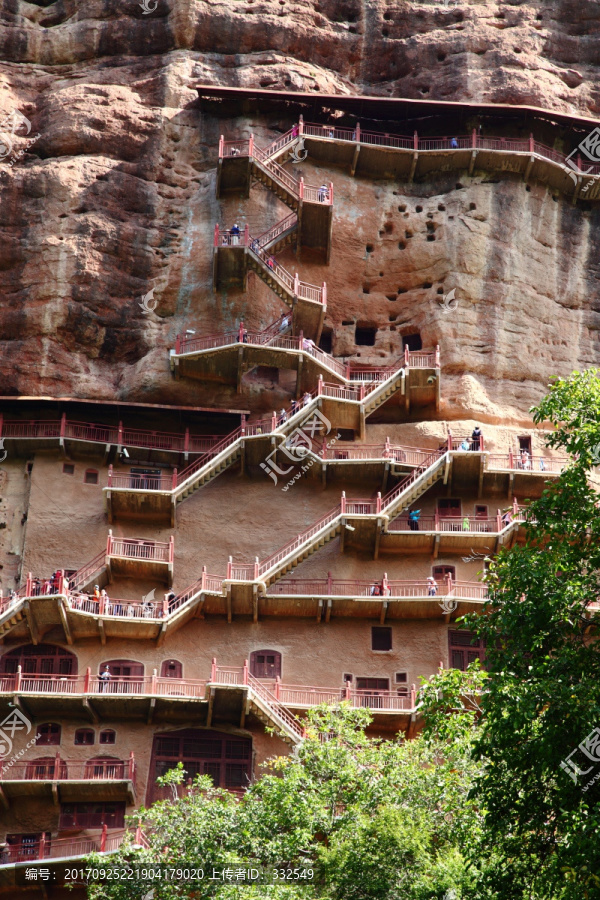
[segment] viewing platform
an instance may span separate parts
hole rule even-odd
[[[7,844],[0,859],[0,888],[10,883],[8,876],[14,873],[14,864],[25,863],[29,865],[38,862],[50,863],[52,872],[52,863],[64,860],[80,859],[94,852],[113,853],[121,847],[127,835],[132,836],[134,849],[149,846],[146,838],[139,827],[130,831],[123,829],[109,829],[105,826],[95,834],[75,835],[64,837],[52,837],[42,834],[38,841],[16,842]],[[6,871],[10,866],[12,871]]]
[[[135,803],[136,767],[133,750],[128,759],[122,760],[106,757],[98,757],[87,760],[62,759],[59,754],[53,757],[30,758],[26,761],[14,763],[11,767],[4,767],[0,772],[0,801],[6,810],[12,802],[25,797],[51,801],[55,803],[106,801],[111,802],[124,800],[130,803]]]
[[[318,186],[305,183],[303,177],[297,178],[281,166],[276,160],[287,147],[287,136],[277,140],[264,149],[259,148],[252,135],[247,140],[227,141],[221,136],[219,143],[216,192],[218,198],[232,194],[241,194],[248,198],[252,176],[278,196],[297,215],[297,233],[300,246],[320,251],[327,264],[330,259],[333,199],[333,186],[331,182]]]
[[[287,217],[283,222],[256,238],[250,236],[248,226],[239,234],[221,230],[219,224],[215,225],[213,248],[213,290],[234,287],[247,291],[247,276],[249,269],[256,273],[292,311],[293,330],[313,337],[316,343],[320,338],[326,307],[326,286],[324,281],[320,286],[301,281],[297,273],[293,275],[275,259],[270,246],[281,240],[281,235],[286,232]]]
[[[381,379],[383,374],[397,371],[403,365],[407,379],[407,390],[404,394],[404,407],[434,405],[438,410],[440,399],[440,347],[431,350],[411,351],[405,348],[403,357],[391,366],[365,366],[341,360],[322,350],[302,332],[297,336],[286,333],[286,317],[277,320],[261,332],[249,333],[242,322],[237,330],[198,338],[186,335],[178,335],[175,347],[170,353],[171,368],[176,377],[208,378],[212,380],[218,377],[236,383],[240,392],[243,373],[260,365],[297,371],[296,394],[297,399],[321,379],[331,379],[348,388]]]
[[[483,135],[473,128],[468,134],[458,132],[437,136],[415,132],[405,135],[363,129],[359,123],[351,127],[339,127],[334,123],[305,123],[301,116],[299,122],[270,145],[271,158],[283,163],[292,153],[297,157],[302,154],[319,164],[345,168],[350,174],[375,179],[393,179],[408,183],[430,179],[433,173],[448,171],[466,171],[470,177],[476,172],[518,174],[525,181],[538,181],[571,197],[573,202],[582,199],[597,201],[600,197],[600,165],[583,157],[578,151],[566,154],[535,140],[532,133],[527,138]],[[248,141],[224,143],[231,146],[233,154],[239,148],[239,156],[249,153]],[[363,106],[380,98],[360,98]],[[335,109],[336,100],[343,105],[345,98],[335,98],[332,104]]]

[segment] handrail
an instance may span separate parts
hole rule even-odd
[[[430,583],[426,579],[416,580],[385,580],[386,593],[381,592],[381,580],[346,580],[321,578],[319,579],[290,579],[273,584],[268,588],[267,596],[325,596],[366,597],[378,601],[389,599],[412,597],[443,596],[445,586],[443,582],[439,582],[435,596],[430,594]],[[464,581],[452,581],[453,595],[486,598],[488,593],[487,585]]]
[[[87,760],[75,759],[63,759],[58,756],[52,758],[47,757],[32,758],[25,762],[14,763],[11,767],[0,767],[0,782],[7,781],[67,781],[74,780],[97,781],[135,781],[135,764],[133,751],[129,759],[118,759],[95,757]]]
[[[190,435],[187,431],[183,434],[169,433],[94,423],[80,422],[66,419],[56,421],[36,420],[4,420],[2,424],[2,438],[6,440],[60,438],[95,443],[134,447],[181,453],[186,452],[196,453],[205,451],[205,445],[220,441],[223,436],[205,435]]]
[[[167,542],[153,541],[144,539],[124,538],[115,538],[109,532],[106,555],[107,557],[114,556],[123,558],[159,562],[173,562],[173,540]]]
[[[126,835],[133,834],[135,844],[148,847],[148,840],[141,832],[139,826],[136,830],[120,829],[116,831],[110,831],[104,825],[101,834],[79,838],[72,837],[62,838],[48,838],[44,837],[35,841],[6,844],[0,855],[0,867],[21,862],[29,863],[38,860],[65,858],[77,858],[86,856],[93,852],[115,852],[122,844]]]
[[[309,123],[303,123],[303,136],[384,147],[394,149],[424,152],[441,150],[448,151],[481,150],[533,154],[547,159],[562,166],[566,164],[567,159],[571,159],[572,154],[567,155],[531,138],[527,139],[518,139],[499,137],[483,136],[474,131],[467,135],[435,137],[420,137],[415,132],[412,136],[393,135],[347,128],[337,128]],[[589,166],[585,161],[586,171],[581,171],[579,164],[574,171],[594,175],[600,174],[600,165],[596,164]]]
[[[84,584],[101,568],[106,564],[106,551],[103,550],[89,562],[82,566],[71,578],[69,582],[69,587],[74,591]]]

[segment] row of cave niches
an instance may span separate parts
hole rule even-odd
[[[356,324],[354,338],[354,342],[357,347],[375,347],[378,329],[372,326]],[[407,334],[402,337],[402,351],[407,348],[411,351],[423,350],[422,340],[419,333],[415,332]],[[332,354],[333,350],[333,330],[324,328],[319,342],[319,346],[324,352]],[[351,326],[355,322],[343,321],[341,326]],[[354,356],[360,356],[360,351],[358,351]],[[394,330],[394,325],[390,327]]]

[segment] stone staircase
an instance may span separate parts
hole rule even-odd
[[[266,726],[275,728],[284,742],[291,746],[295,746],[303,740],[304,730],[298,719],[290,713],[284,705],[257,679],[248,674],[248,696],[249,706],[255,716]]]
[[[241,429],[238,429],[224,440],[228,443],[219,452],[218,445],[211,453],[211,457],[207,462],[203,456],[180,474],[178,484],[173,493],[173,503],[180,503],[204,485],[212,480],[238,460],[241,455]]]
[[[26,617],[26,601],[21,599],[7,609],[0,617],[0,638],[2,638],[23,621]]]
[[[391,374],[388,378],[368,393],[363,404],[364,415],[368,416],[381,406],[400,389],[404,388],[405,373],[404,369],[398,369]]]

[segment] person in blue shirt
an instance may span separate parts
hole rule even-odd
[[[419,510],[413,510],[409,512],[408,519],[410,530],[419,530],[419,526],[418,523],[421,511]]]

